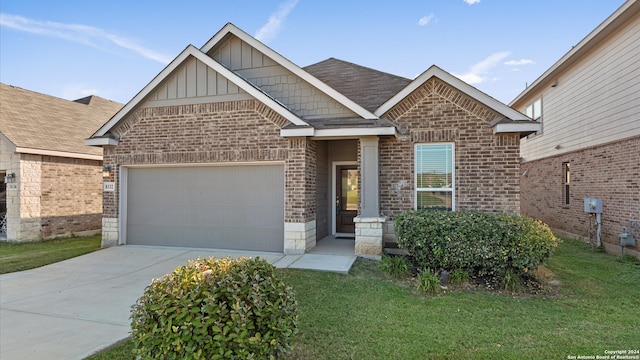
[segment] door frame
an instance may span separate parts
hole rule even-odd
[[[336,186],[337,168],[338,166],[351,165],[357,166],[359,165],[358,161],[333,161],[331,165],[331,181],[332,187],[331,192],[332,196],[330,202],[332,203],[329,207],[331,211],[331,219],[332,223],[331,228],[331,235],[339,237],[355,237],[355,233],[336,233],[336,202],[335,200],[337,195],[336,192]],[[360,193],[358,193],[358,201],[360,201]],[[361,182],[361,179],[358,181]]]

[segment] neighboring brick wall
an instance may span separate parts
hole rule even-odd
[[[41,167],[41,212],[42,234],[43,238],[48,238],[89,232],[101,229],[102,191],[102,162],[97,160],[89,160],[47,156],[42,156]]]
[[[539,219],[547,224],[553,229],[588,239],[589,216],[584,210],[584,197],[600,198],[603,202],[602,225],[602,241],[612,244],[618,244],[617,236],[627,224],[629,220],[640,220],[640,137],[635,137],[615,142],[521,164],[521,171],[527,175],[521,178],[521,209],[523,214]],[[570,185],[570,203],[565,206],[563,194],[563,162],[569,162],[571,174]],[[635,249],[640,251],[640,241],[637,240]]]
[[[456,210],[479,210],[493,212],[519,213],[519,134],[506,134],[494,135],[489,123],[500,115],[437,79],[431,79],[385,115],[400,125],[402,134],[397,138],[383,138],[380,142],[380,201],[381,213],[391,220],[394,214],[414,208],[414,144],[421,143],[451,142],[455,144]]]

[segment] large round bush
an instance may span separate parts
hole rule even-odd
[[[459,211],[455,212],[439,211],[410,211],[396,215],[394,222],[398,244],[410,254],[417,266],[437,270],[444,269],[448,270],[457,269],[463,270],[474,276],[501,276],[507,273],[522,275],[535,268],[546,260],[557,245],[557,240],[548,227],[541,222],[525,216],[486,213],[475,211]]]
[[[290,343],[297,330],[297,304],[292,289],[280,280],[274,267],[261,259],[219,259],[212,258],[193,260],[161,278],[153,280],[132,308],[131,325],[136,355],[143,359],[283,359],[291,349]]]

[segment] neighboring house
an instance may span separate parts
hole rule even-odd
[[[102,154],[100,150],[84,145],[84,139],[120,109],[123,105],[94,96],[72,101],[61,99],[0,83],[0,184],[0,218],[1,222],[0,239],[12,241],[32,241],[79,234],[99,233],[101,226],[102,192]]]
[[[302,69],[230,23],[225,26],[200,49],[190,45],[85,143],[104,147],[104,162],[113,172],[104,185],[114,191],[104,193],[103,245],[132,244],[202,247],[304,253],[326,236],[355,237],[355,254],[376,257],[381,254],[383,236],[391,232],[394,213],[417,208],[471,209],[519,214],[519,138],[539,130],[539,124],[433,65],[413,81],[332,58]]]
[[[534,82],[511,103],[512,107],[529,114],[541,123],[542,131],[521,141],[522,160],[521,171],[521,213],[543,220],[555,230],[564,235],[597,241],[596,216],[585,212],[584,197],[602,200],[601,225],[601,240],[608,251],[621,254],[618,238],[625,228],[635,228],[634,238],[640,239],[637,223],[640,219],[640,3],[634,0],[625,3]],[[640,241],[636,241],[635,247],[629,246],[625,251],[639,255]]]

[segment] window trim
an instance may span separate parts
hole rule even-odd
[[[544,115],[543,117],[544,112],[543,107],[544,109],[543,97],[541,96],[526,105],[524,109],[524,114],[530,117],[532,120],[540,123],[540,130],[527,136],[528,139],[543,134],[543,121]],[[534,111],[538,102],[539,102],[540,113],[536,118],[536,114]],[[531,115],[529,115],[529,108],[531,108]]]
[[[562,181],[563,205],[570,205],[570,183],[571,177],[570,162],[566,161],[568,162],[562,162],[562,174],[563,178]]]
[[[441,192],[451,192],[451,211],[456,211],[456,177],[455,170],[456,166],[455,147],[455,143],[451,142],[436,142],[432,143],[414,143],[413,164],[414,181],[413,186],[413,206],[414,210],[417,210],[418,196],[418,191]],[[418,180],[417,162],[416,158],[418,147],[423,146],[436,146],[439,145],[450,145],[451,147],[451,188],[417,188]]]

